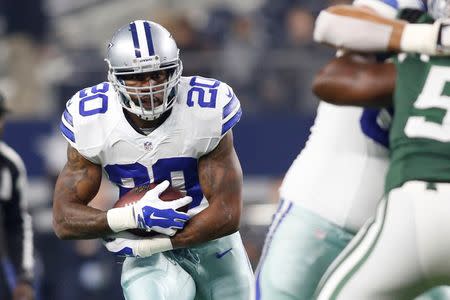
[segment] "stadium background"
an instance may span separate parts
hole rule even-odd
[[[66,144],[58,130],[60,115],[67,100],[80,89],[106,80],[106,65],[103,61],[108,41],[116,29],[134,19],[148,19],[161,23],[172,32],[181,51],[185,75],[199,75],[216,78],[231,85],[241,101],[244,115],[234,132],[235,144],[244,172],[244,211],[241,224],[241,232],[253,265],[257,264],[265,234],[278,200],[278,187],[285,172],[306,141],[318,101],[312,94],[310,88],[313,75],[333,54],[333,50],[312,43],[312,32],[315,16],[324,7],[350,1],[316,0],[183,0],[124,1],[116,0],[8,0],[0,2],[0,89],[6,96],[13,113],[9,118],[4,138],[24,159],[29,175],[28,197],[34,224],[41,299],[122,299],[119,281],[120,261],[108,253],[97,240],[81,241],[59,241],[52,231],[51,205],[54,182],[65,161]],[[94,206],[107,208],[115,198],[115,190],[106,185],[101,191],[102,199],[112,199],[108,203],[96,200]]]

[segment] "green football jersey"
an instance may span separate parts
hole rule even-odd
[[[395,115],[390,133],[391,162],[386,181],[386,191],[402,185],[405,181],[416,180],[435,182],[450,182],[450,57],[431,57],[415,54],[400,54],[395,60],[397,71],[396,88],[394,96],[394,111]]]

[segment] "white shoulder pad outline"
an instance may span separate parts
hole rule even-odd
[[[407,8],[418,9],[423,11],[427,10],[424,4],[421,0],[355,0],[352,5],[359,6],[364,6],[368,7],[372,9],[380,15],[387,18],[395,19],[399,10]]]

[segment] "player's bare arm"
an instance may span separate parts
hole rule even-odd
[[[75,149],[69,145],[67,151],[67,162],[60,174],[56,183],[53,201],[53,224],[55,232],[60,239],[80,239],[97,238],[112,233],[107,221],[106,212],[88,206],[88,204],[95,196],[100,186],[102,175],[101,166],[95,164],[89,161],[85,158]]]
[[[392,105],[392,97],[395,86],[396,72],[394,64],[390,63],[378,63],[369,57],[357,54],[347,54],[332,60],[319,71],[313,82],[313,92],[321,99],[332,104],[343,105],[368,106],[383,107]]]
[[[375,12],[365,7],[358,7],[347,5],[336,5],[328,8],[320,13],[316,21],[314,36],[315,41],[333,46],[339,48],[343,48],[360,52],[380,52],[384,51],[407,52],[414,52],[432,55],[450,54],[450,32],[443,30],[449,23],[449,19],[439,19],[433,24],[409,24],[408,22],[382,17]]]
[[[171,240],[174,248],[186,247],[215,239],[236,232],[239,227],[242,202],[242,172],[239,160],[234,149],[232,132],[230,130],[222,139],[218,146],[210,153],[202,157],[199,161],[198,167],[200,183],[203,193],[209,202],[209,207],[193,217],[187,224],[183,230],[178,232]]]

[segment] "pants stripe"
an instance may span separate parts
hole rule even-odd
[[[375,245],[380,236],[384,226],[387,207],[387,200],[384,199],[379,205],[376,219],[364,226],[355,238],[332,266],[323,279],[318,290],[320,293],[317,298],[318,300],[325,299],[337,299],[337,298],[345,285],[367,260],[373,251]]]
[[[260,277],[261,271],[272,241],[273,237],[279,226],[285,218],[287,214],[288,214],[292,207],[292,202],[286,202],[282,199],[280,202],[277,212],[275,213],[273,221],[268,233],[267,236],[262,253],[261,258],[256,271],[256,300],[261,300],[262,295],[260,285]],[[283,207],[287,205],[287,209]]]

